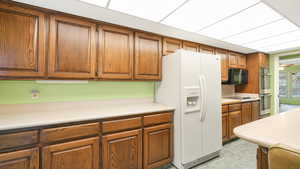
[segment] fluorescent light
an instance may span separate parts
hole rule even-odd
[[[161,22],[167,25],[194,32],[199,30],[218,21],[222,19],[238,12],[249,7],[250,6],[255,4],[259,2],[259,0],[189,0],[187,3],[177,10],[164,20]],[[163,0],[160,2],[165,1]]]
[[[270,37],[279,35],[283,33],[299,29],[296,26],[287,20],[286,19],[282,19],[282,20],[272,23],[256,29],[228,38],[224,39],[224,41],[239,45],[243,45],[243,44],[261,40],[262,39]]]
[[[109,7],[110,9],[122,12],[127,14],[132,15],[146,19],[148,19],[154,21],[159,21],[165,17],[178,7],[186,1],[184,0],[111,0]]]
[[[244,46],[255,49],[258,48],[262,48],[268,46],[272,46],[280,44],[287,42],[294,41],[292,40],[300,39],[300,29],[286,33],[282,34],[278,36],[273,36],[275,37],[268,38],[261,40],[246,44],[242,45]]]
[[[263,3],[260,3],[238,14],[233,16],[207,28],[200,31],[199,33],[203,35],[204,35],[218,39],[221,39],[237,34],[265,25],[265,24],[273,22],[282,18],[283,17]]]
[[[257,49],[265,52],[273,52],[281,50],[294,48],[299,47],[300,47],[300,39],[296,40],[288,42],[284,42],[284,43],[272,46],[271,46],[260,48]]]
[[[80,1],[95,5],[102,7],[106,7],[106,6],[108,2],[108,0],[80,0]]]

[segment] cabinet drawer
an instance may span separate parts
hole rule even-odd
[[[137,117],[135,118],[131,118],[118,120],[104,121],[102,127],[103,134],[104,133],[106,133],[120,131],[128,129],[138,128],[142,126],[142,121],[141,117]]]
[[[241,104],[232,104],[230,105],[229,106],[229,112],[241,110]]]
[[[150,115],[144,116],[144,125],[146,126],[158,124],[172,122],[172,113],[164,113],[160,114]]]
[[[42,130],[41,133],[40,139],[42,143],[52,142],[57,141],[68,139],[76,138],[93,135],[99,134],[100,130],[100,128],[99,123],[92,123],[88,124],[85,124],[77,125],[62,127],[46,129]]]
[[[227,113],[228,111],[228,105],[223,105],[222,108],[222,113]]]
[[[23,132],[7,134],[1,134],[0,137],[0,150],[3,149],[11,148],[16,147],[28,145],[35,144],[38,142],[38,131],[26,131],[28,132]]]

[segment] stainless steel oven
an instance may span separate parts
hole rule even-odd
[[[260,110],[260,115],[265,115],[270,113],[271,99],[272,95],[271,93],[267,93],[265,94],[260,94],[260,106],[261,112]]]
[[[260,110],[260,115],[265,115],[270,113],[271,101],[272,93],[271,95],[270,82],[271,76],[268,68],[260,68],[259,82],[260,92],[260,106],[261,112]]]

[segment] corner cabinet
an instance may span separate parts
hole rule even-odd
[[[133,49],[134,43],[134,32],[124,28],[109,26],[98,26],[99,33],[98,62],[98,66],[99,78],[106,79],[132,79],[133,75],[133,61],[134,47]]]
[[[161,79],[161,75],[162,43],[162,38],[159,36],[151,34],[136,32],[135,35],[135,66],[134,79],[141,80],[159,80]]]
[[[96,53],[96,45],[95,41],[96,33],[96,24],[90,22],[69,17],[62,16],[56,15],[51,15],[50,18],[49,48],[49,55],[48,76],[51,78],[66,78],[89,79],[95,77]]]
[[[22,150],[18,151],[0,154],[0,169],[39,169],[39,152],[38,148],[34,148],[32,149]]]
[[[0,3],[0,30],[1,34],[0,43],[0,76],[5,77],[43,77],[45,74],[45,40],[46,36],[45,23],[45,15],[41,12],[29,9],[13,6],[6,4]]]

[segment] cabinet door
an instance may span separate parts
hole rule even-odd
[[[137,130],[129,131],[113,134],[103,136],[103,169],[142,169],[142,131],[143,130],[139,129]]]
[[[149,127],[144,129],[144,169],[153,169],[159,167],[160,167],[171,162],[173,157],[173,131],[172,124],[165,124],[163,125],[156,126],[152,127]]]
[[[227,81],[228,79],[228,67],[229,69],[228,60],[228,55],[227,51],[223,50],[216,50],[216,54],[220,56],[221,60],[221,80],[223,81]]]
[[[231,139],[236,138],[236,137],[233,132],[233,129],[236,127],[241,125],[242,124],[241,111],[233,111],[235,112],[230,112],[229,115],[228,126],[229,124],[229,138]]]
[[[259,119],[260,109],[260,105],[259,101],[255,101],[257,102],[252,102],[252,121],[258,120]]]
[[[238,67],[244,69],[246,69],[246,56],[244,55],[240,55],[240,53],[237,57],[238,61]]]
[[[188,42],[184,41],[183,44],[183,49],[196,52],[199,52],[199,45],[196,43]]]
[[[8,153],[4,153],[0,154],[0,169],[38,169],[39,167],[39,153],[38,148],[33,148],[35,149],[31,149],[18,151]]]
[[[259,57],[260,67],[267,68],[270,66],[268,65],[269,63],[269,58],[266,54],[260,53],[259,52]]]
[[[50,19],[49,56],[49,66],[48,75],[49,77],[64,78],[79,78],[86,79],[95,77],[95,66],[96,62],[95,49],[95,31],[96,25],[92,23],[71,18],[67,17],[53,15]]]
[[[161,46],[162,44],[161,37],[159,36],[143,33],[136,33],[135,36],[135,76],[134,74],[135,79],[144,80],[160,80],[161,78],[161,68],[162,50]]]
[[[85,139],[59,144],[47,146],[42,149],[42,153],[43,157],[42,162],[42,168],[45,169],[99,169],[99,140],[98,136],[97,137]]]
[[[182,41],[180,40],[168,38],[164,38],[163,41],[163,55],[167,55],[173,53],[177,50],[182,48]]]
[[[238,54],[236,53],[230,52],[228,56],[229,58],[229,67],[232,68],[237,68],[238,66],[238,61],[237,57],[238,59]]]
[[[223,113],[222,116],[222,138],[223,142],[228,140],[229,138],[229,133],[228,133],[229,131],[228,126],[229,128],[228,123],[228,113]]]
[[[99,58],[98,69],[100,78],[109,79],[132,79],[133,67],[133,32],[129,30],[110,26],[103,26],[99,27],[99,31],[100,29],[99,42],[100,47],[99,50]]]
[[[202,53],[211,54],[215,54],[215,48],[208,46],[204,45],[200,45],[200,52]]]
[[[251,109],[252,105],[251,103],[243,103],[242,106],[242,124],[244,124],[248,123],[252,121],[252,113]]]
[[[44,76],[45,72],[45,17],[43,13],[34,10],[26,9],[21,8],[4,4],[0,4],[0,38],[0,77],[40,77]]]

